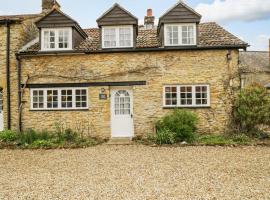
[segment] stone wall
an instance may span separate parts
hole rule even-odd
[[[211,108],[205,108],[189,109],[192,111],[198,113],[200,119],[199,126],[199,132],[211,134],[220,134],[226,131],[230,122],[233,94],[235,90],[239,89],[238,58],[238,51],[232,51],[232,59],[228,61],[227,58],[228,50],[212,50],[194,51],[184,51],[116,53],[77,55],[40,56],[26,57],[22,59],[22,71],[23,83],[26,83],[27,77],[29,77],[27,83],[70,83],[87,82],[144,81],[148,83],[144,86],[133,86],[134,100],[134,123],[136,135],[145,135],[154,131],[154,122],[161,117],[172,110],[163,108],[163,85],[170,84],[209,84],[211,91]],[[89,110],[85,111],[30,111],[30,97],[28,88],[24,89],[22,117],[23,128],[46,129],[54,129],[56,123],[66,128],[70,128],[78,130],[84,130],[84,134],[90,134],[93,136],[110,137],[110,99],[106,100],[99,100],[99,91],[104,88],[109,96],[110,89],[109,87],[89,87]],[[16,107],[12,106],[14,114],[16,111]],[[14,90],[13,96],[17,95]]]
[[[18,84],[17,77],[17,65],[16,54],[22,47],[27,42],[35,37],[36,32],[31,28],[33,23],[36,19],[36,17],[26,17],[23,21],[19,23],[11,24],[10,29],[11,34],[10,35],[10,63],[10,71],[11,95],[11,125],[13,129],[17,129],[18,115],[18,89],[17,82]],[[0,87],[3,88],[3,92],[4,96],[3,95],[4,105],[4,122],[6,128],[7,126],[7,116],[6,93],[6,38],[6,34],[7,28],[3,25],[1,25],[0,28],[0,83]]]

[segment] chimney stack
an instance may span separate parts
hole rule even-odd
[[[60,9],[61,7],[59,3],[55,0],[42,0],[42,13],[46,13],[53,9],[53,8],[57,8]]]
[[[146,29],[152,29],[154,28],[155,18],[153,15],[153,13],[152,9],[147,9],[147,16],[145,16],[144,20],[144,24]]]

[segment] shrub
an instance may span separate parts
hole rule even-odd
[[[236,143],[239,144],[247,144],[251,143],[251,139],[246,135],[244,134],[240,134],[235,136],[231,139]]]
[[[0,140],[4,142],[12,142],[16,141],[17,137],[17,136],[16,132],[10,130],[7,130],[0,132]]]
[[[35,141],[31,144],[32,149],[33,148],[51,148],[55,146],[55,145],[52,141],[48,140],[37,140]]]
[[[235,110],[234,114],[236,121],[240,126],[242,132],[247,133],[254,136],[254,133],[256,133],[259,125],[270,125],[270,98],[268,93],[266,89],[262,86],[255,84],[252,85],[242,90],[239,94],[236,100],[235,105]]]
[[[13,145],[13,147],[18,146],[25,148],[46,148],[44,149],[53,148],[72,148],[87,147],[96,145],[101,143],[105,141],[95,138],[86,138],[82,136],[78,136],[76,132],[70,129],[64,130],[64,129],[53,132],[50,132],[46,130],[40,132],[32,129],[28,129],[20,134],[16,134],[15,132],[10,131],[6,131],[0,132],[0,141],[2,146]],[[15,143],[9,143],[7,142],[14,142]]]
[[[177,141],[175,141],[176,137],[176,134],[173,132],[167,129],[162,129],[164,130],[160,130],[158,131],[155,139],[157,144],[173,144]]]
[[[198,143],[206,145],[222,145],[231,144],[233,140],[225,138],[223,135],[201,135],[203,136],[199,136],[197,140]]]
[[[39,139],[40,137],[37,132],[32,129],[27,129],[26,131],[18,135],[18,143],[22,145],[26,145],[31,144],[35,141]]]
[[[181,142],[183,141],[190,142],[194,141],[197,122],[198,120],[197,115],[191,112],[186,110],[177,109],[172,113],[167,115],[160,120],[156,123],[157,133],[157,135],[162,134],[168,135],[168,130],[171,134],[173,133],[175,138],[174,139],[175,142]]]
[[[67,129],[66,131],[65,129],[63,136],[64,140],[68,141],[69,142],[76,141],[78,137],[78,134],[72,130],[71,129]]]

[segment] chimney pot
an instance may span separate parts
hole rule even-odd
[[[145,16],[144,20],[144,24],[146,29],[153,29],[155,25],[154,26],[155,18],[153,15],[153,10],[151,9],[147,9],[147,16]]]
[[[153,12],[152,9],[147,9],[147,16],[149,17],[153,16]]]

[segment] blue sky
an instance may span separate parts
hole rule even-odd
[[[215,21],[221,25],[229,31],[250,44],[251,46],[248,50],[268,50],[268,40],[270,37],[270,0],[185,0],[186,3],[193,8],[203,16],[203,21]],[[116,2],[120,4],[140,19],[141,23],[147,9],[152,7],[154,14],[157,18],[163,14],[166,10],[175,4],[178,0],[98,0],[58,0],[62,7],[62,11],[68,14],[80,23],[83,28],[96,27],[96,19]],[[41,9],[41,0],[8,0],[0,7],[0,15],[13,14],[19,14],[38,13]]]

